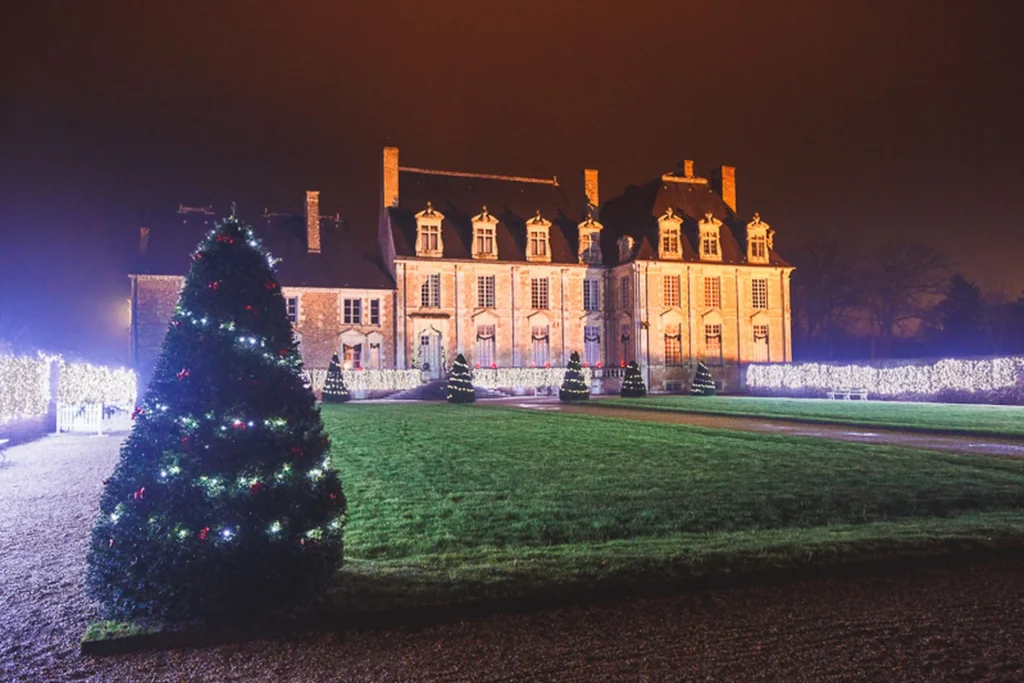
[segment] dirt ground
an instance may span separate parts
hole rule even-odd
[[[1024,575],[1019,560],[978,557],[976,562],[857,578],[804,579],[780,585],[751,586],[517,614],[506,614],[398,629],[361,629],[262,642],[98,658],[81,657],[77,641],[96,611],[81,591],[86,544],[101,489],[117,458],[116,438],[62,436],[12,448],[0,476],[0,681],[490,681],[533,680],[550,681],[802,680],[867,681],[1024,680]]]

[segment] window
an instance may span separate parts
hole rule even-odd
[[[440,308],[440,274],[429,274],[424,281],[421,288],[421,307],[430,308]]]
[[[531,281],[531,304],[533,309],[549,309],[549,282],[548,278],[533,278]]]
[[[493,367],[496,363],[496,325],[478,325],[476,329],[476,341],[475,361],[478,367]]]
[[[750,256],[752,260],[760,260],[762,261],[767,259],[767,241],[765,235],[756,235],[751,238],[750,249]]]
[[[495,241],[495,224],[482,224],[476,226],[476,253],[490,255],[495,253],[494,245]]]
[[[701,255],[707,257],[717,257],[719,254],[718,245],[719,243],[718,236],[709,231],[702,234],[702,238]]]
[[[380,299],[370,299],[369,318],[369,324],[373,326],[380,326],[381,322],[380,305]]]
[[[345,369],[358,369],[361,367],[362,357],[362,344],[356,344],[352,345],[343,345],[343,354],[344,356],[343,365]]]
[[[752,279],[752,307],[755,309],[768,309],[767,279],[760,278]]]
[[[584,361],[587,366],[594,367],[599,367],[601,364],[601,349],[600,326],[585,326],[584,331]]]
[[[477,276],[477,308],[495,308],[495,276],[492,275],[488,276]]]
[[[530,255],[534,257],[542,257],[547,256],[547,230],[530,230],[529,245]]]
[[[680,365],[682,362],[681,323],[667,325],[665,332],[665,365]]]
[[[705,326],[705,362],[709,365],[714,365],[718,366],[722,365],[722,324],[709,324]]]
[[[369,343],[369,357],[367,363],[368,367],[372,369],[381,369],[381,343]]]
[[[620,363],[624,366],[632,360],[633,352],[631,341],[631,328],[629,324],[622,324],[620,327]]]
[[[440,246],[440,224],[425,224],[420,225],[420,237],[421,241],[420,245],[421,251],[435,252],[439,250]]]
[[[598,280],[594,279],[585,279],[583,282],[583,306],[585,311],[595,311],[600,309],[600,284]]]
[[[678,229],[666,228],[662,228],[662,240],[661,249],[663,255],[678,255],[680,248],[679,234]]]
[[[721,308],[721,289],[719,277],[704,277],[704,306],[707,308]]]
[[[769,362],[769,328],[767,324],[753,325],[754,349],[754,362]]]
[[[678,275],[666,275],[663,279],[663,305],[666,307],[680,307],[680,280]]]
[[[547,366],[550,364],[549,345],[549,326],[533,326],[531,332],[533,365],[539,367]]]
[[[631,301],[630,290],[630,278],[628,276],[620,278],[620,285],[621,307],[623,309],[629,309]]]
[[[599,262],[601,259],[601,254],[599,240],[599,233],[595,231],[590,231],[586,232],[581,232],[580,239],[580,255],[584,262],[590,263]]]
[[[286,300],[286,307],[288,320],[293,324],[297,324],[298,320],[299,298],[297,297],[288,297]]]
[[[343,323],[348,324],[358,325],[362,324],[362,299],[351,299],[345,298],[343,304]]]

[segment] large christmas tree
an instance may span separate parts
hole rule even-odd
[[[699,361],[694,377],[691,384],[691,395],[712,396],[716,394],[716,387],[710,371],[708,367],[703,361]]]
[[[586,400],[590,398],[590,389],[583,375],[581,363],[578,352],[572,352],[559,393],[559,399],[563,402],[573,402]]]
[[[464,355],[459,353],[456,358],[451,368],[447,386],[447,402],[452,403],[470,403],[475,402],[475,392],[472,382],[470,370]]]
[[[322,400],[326,403],[340,403],[349,401],[351,397],[349,392],[344,382],[338,354],[334,352],[327,373],[322,393]]]
[[[620,392],[621,397],[644,397],[647,393],[646,387],[638,365],[635,361],[630,361],[626,368],[624,377]]]
[[[162,347],[152,380],[134,416],[134,428],[122,448],[120,459],[104,490],[88,553],[87,590],[113,618],[156,617],[167,619],[232,617],[290,604],[322,591],[341,560],[346,505],[339,480],[331,467],[330,444],[306,381],[271,258],[250,230],[233,216],[220,223],[198,247]]]

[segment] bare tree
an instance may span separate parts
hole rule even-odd
[[[881,246],[873,253],[856,278],[863,308],[872,327],[872,357],[891,355],[893,338],[907,331],[913,323],[918,322],[925,316],[937,298],[943,294],[948,284],[950,265],[945,256],[929,246],[921,243],[898,243]]]
[[[796,268],[793,278],[793,313],[806,346],[820,354],[832,359],[837,335],[845,331],[846,320],[859,299],[859,291],[855,281],[853,264],[850,257],[851,249],[836,240],[806,245],[793,251],[790,255],[790,260]]]

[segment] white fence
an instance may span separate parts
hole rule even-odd
[[[56,429],[57,433],[66,432],[81,432],[102,434],[103,428],[103,405],[98,403],[74,404],[57,403],[57,424]]]

